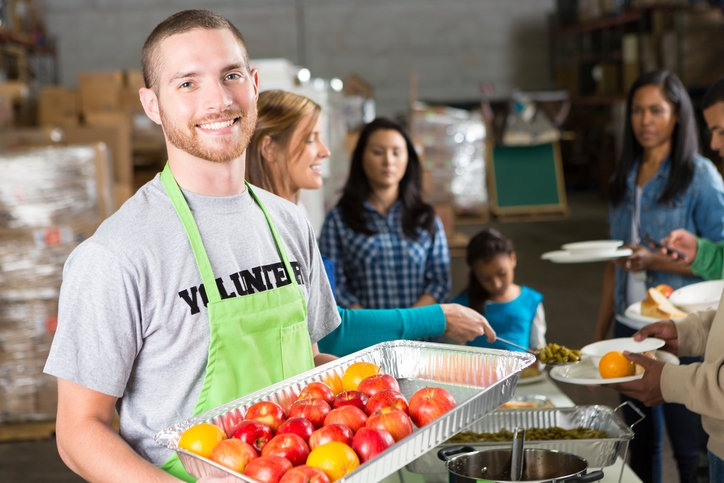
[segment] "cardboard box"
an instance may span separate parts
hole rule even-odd
[[[17,103],[21,102],[21,101],[30,97],[30,89],[26,83],[19,81],[6,81],[1,83],[0,84],[0,95],[2,95],[10,98],[12,102]]]
[[[122,71],[109,71],[107,72],[85,72],[79,74],[79,82],[80,108],[83,113],[95,111],[113,111],[121,109],[121,94],[124,87],[124,77]]]
[[[135,112],[144,112],[144,110],[140,100],[139,92],[138,88],[125,87],[121,92],[121,110],[132,113]]]
[[[0,131],[0,148],[7,151],[53,145],[57,145],[63,143],[65,139],[65,134],[62,129],[47,127],[42,128],[20,129],[5,131]]]
[[[123,111],[88,111],[83,113],[83,118],[86,126],[110,126],[112,127],[119,126],[130,131],[131,127],[131,116],[127,113]]]
[[[126,70],[126,79],[125,86],[128,88],[137,92],[139,88],[145,87],[145,83],[142,72],[139,68],[138,70]]]
[[[38,109],[39,126],[70,126],[77,125],[79,121],[78,99],[78,95],[76,90],[53,86],[45,87],[40,91]]]
[[[132,182],[133,178],[133,167],[130,136],[130,129],[127,125],[120,124],[113,126],[84,126],[65,129],[65,142],[68,144],[89,144],[101,142],[108,146],[109,153],[109,157],[111,161],[111,174],[113,182],[125,183]]]

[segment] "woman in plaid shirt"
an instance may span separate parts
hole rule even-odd
[[[334,261],[335,290],[338,304],[343,307],[352,308],[382,309],[420,307],[447,301],[451,291],[450,258],[443,225],[431,206],[422,201],[420,161],[409,136],[399,123],[389,119],[378,118],[363,128],[353,154],[349,176],[337,206],[326,216],[320,239],[320,252]]]

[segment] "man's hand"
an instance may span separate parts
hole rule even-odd
[[[684,229],[675,229],[668,236],[661,240],[661,243],[667,247],[677,250],[686,256],[686,263],[693,263],[698,251],[697,237],[690,232]],[[675,260],[680,258],[677,254],[663,248],[662,252],[668,255]]]
[[[446,325],[444,335],[457,342],[462,343],[472,340],[479,336],[486,335],[487,341],[492,343],[496,340],[496,336],[495,332],[484,317],[476,311],[467,307],[457,304],[440,304],[446,319]]]
[[[642,402],[647,406],[654,406],[665,402],[661,393],[660,383],[661,373],[665,364],[640,354],[635,354],[625,351],[624,354],[628,359],[642,366],[645,370],[643,377],[638,380],[622,383],[604,385]]]
[[[665,344],[662,349],[676,355],[678,352],[678,334],[674,321],[670,320],[661,321],[645,326],[633,335],[633,339],[638,342],[642,341],[648,337],[655,337],[664,340]]]

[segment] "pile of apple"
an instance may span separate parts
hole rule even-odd
[[[280,405],[273,402],[263,401],[250,406],[241,422],[233,428],[230,438],[217,446],[208,458],[222,465],[264,483],[320,483],[334,481],[340,477],[338,473],[328,471],[321,465],[315,467],[307,465],[309,454],[327,443],[338,442],[350,447],[363,464],[413,432],[413,426],[422,427],[454,407],[456,403],[451,394],[443,388],[427,387],[419,390],[407,401],[394,377],[386,374],[377,374],[361,380],[356,391],[343,391],[335,395],[329,386],[321,382],[312,382],[305,388],[286,414]],[[354,470],[355,466],[348,469],[347,473]]]

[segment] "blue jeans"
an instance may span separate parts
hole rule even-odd
[[[665,427],[669,436],[679,472],[679,478],[682,483],[689,483],[697,472],[701,421],[700,415],[689,411],[683,404],[666,403],[652,407],[646,407],[643,403],[621,395],[621,401],[631,400],[647,417],[633,427],[635,435],[629,444],[630,466],[644,483],[662,483],[662,447]],[[616,322],[614,330],[614,337],[631,337],[635,330]],[[631,425],[641,417],[626,405],[622,411],[627,424]],[[681,363],[690,363],[700,359],[682,358]]]
[[[718,457],[709,451],[708,453],[709,463],[709,483],[724,483],[724,460]]]

